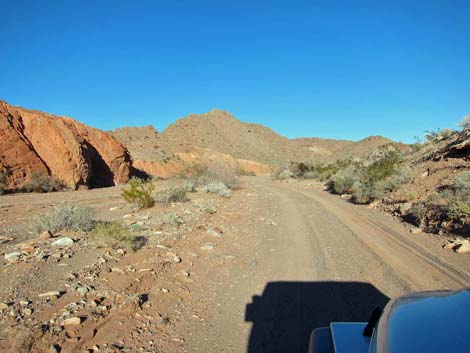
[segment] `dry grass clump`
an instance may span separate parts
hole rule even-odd
[[[132,203],[138,208],[140,209],[153,207],[155,203],[153,196],[154,186],[151,180],[147,180],[136,177],[132,177],[128,182],[129,188],[122,191],[122,196],[127,202]]]
[[[224,183],[219,181],[215,181],[215,182],[208,183],[208,184],[204,186],[203,191],[206,193],[210,193],[218,195],[224,197],[230,197],[231,193],[231,191]]]
[[[98,222],[93,229],[88,235],[88,237],[92,245],[99,248],[103,247],[110,248],[124,248],[135,251],[141,248],[144,244],[144,239],[141,237],[134,236],[127,227],[116,221],[111,222]]]
[[[167,203],[186,202],[189,200],[187,196],[187,192],[185,187],[178,187],[168,188],[162,191],[155,194],[155,201],[159,203]]]
[[[53,233],[63,230],[84,231],[90,231],[94,226],[95,222],[94,218],[95,212],[91,207],[78,206],[64,205],[54,207],[54,210],[44,215],[38,216],[33,226],[33,229],[37,234],[47,230]]]
[[[195,186],[202,186],[204,192],[213,193],[227,198],[231,192],[229,191],[240,187],[240,171],[238,167],[234,165],[228,164],[216,160],[207,165],[203,164],[195,165],[192,169],[187,178],[194,183]]]
[[[21,190],[28,192],[34,192],[41,193],[57,191],[64,189],[64,186],[62,181],[54,177],[48,175],[44,173],[33,171],[30,176],[28,181],[22,186]]]

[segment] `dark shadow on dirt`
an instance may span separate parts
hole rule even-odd
[[[269,282],[265,288],[262,296],[253,296],[253,302],[246,306],[245,320],[253,323],[246,353],[307,353],[309,338],[313,329],[324,326],[328,326],[330,322],[367,322],[376,306],[384,306],[390,299],[372,285],[368,283],[354,282]]]

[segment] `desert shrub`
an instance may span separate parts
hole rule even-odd
[[[22,190],[28,192],[36,192],[40,193],[45,192],[59,191],[59,190],[63,189],[63,183],[58,179],[41,172],[33,171],[30,176],[28,181],[23,185]]]
[[[159,203],[167,203],[184,202],[188,201],[188,198],[186,194],[186,189],[183,187],[176,187],[172,188],[168,188],[155,194],[155,201]]]
[[[153,206],[155,202],[152,196],[154,186],[151,180],[146,180],[136,177],[132,177],[128,182],[129,188],[123,190],[121,195],[127,202],[132,203],[140,209],[145,208],[149,208]]]
[[[94,226],[95,222],[94,219],[95,211],[91,207],[64,205],[54,207],[54,210],[44,215],[38,216],[33,226],[33,230],[38,233],[48,230],[55,233],[61,230],[86,231],[90,231]]]
[[[125,248],[135,251],[142,247],[143,243],[142,239],[131,234],[129,228],[116,221],[111,222],[99,222],[88,235],[90,241],[95,247]]]
[[[401,156],[395,149],[386,147],[372,152],[366,161],[355,161],[351,160],[339,161],[334,164],[328,166],[328,170],[335,171],[328,181],[330,191],[340,194],[347,193],[351,193],[353,197],[352,200],[356,203],[368,203],[374,200],[384,197],[387,193],[395,191],[403,184],[411,180],[412,176],[411,170],[408,167],[400,166]]]
[[[5,192],[6,188],[6,173],[0,171],[0,195],[1,195]]]
[[[197,191],[196,184],[195,182],[191,180],[188,180],[184,182],[183,187],[186,191],[187,192],[191,193],[195,193]]]
[[[338,194],[342,194],[351,192],[354,184],[360,181],[361,176],[362,172],[358,167],[351,165],[339,170],[339,171],[331,177],[327,184],[330,190],[331,191]]]
[[[278,169],[273,173],[273,177],[276,179],[283,180],[289,179],[294,177],[294,173],[287,167],[283,167]]]
[[[232,194],[230,190],[223,182],[218,181],[207,184],[203,189],[204,192],[209,193],[216,194],[223,197],[228,197]]]
[[[453,130],[448,128],[444,128],[444,129],[439,130],[439,139],[446,139],[450,137],[454,132]]]
[[[159,218],[159,220],[160,224],[164,225],[165,224],[170,225],[174,225],[179,226],[183,224],[184,224],[184,219],[181,217],[173,213],[163,213]]]
[[[470,115],[466,115],[468,116],[464,116],[464,117],[458,124],[458,126],[462,127],[463,130],[467,130],[470,129]]]
[[[465,171],[455,176],[454,180],[453,187],[460,192],[470,193],[470,171]]]
[[[457,220],[463,217],[466,217],[470,216],[470,204],[467,200],[451,199],[445,209],[447,214],[448,218],[455,220]]]
[[[375,188],[378,192],[380,194],[384,195],[391,192],[398,190],[400,186],[412,180],[412,170],[408,167],[400,167],[402,168],[397,168],[393,174],[386,178],[377,182]]]
[[[224,163],[221,161],[215,160],[208,164],[200,164],[193,166],[189,174],[189,179],[194,181],[196,185],[203,186],[215,182],[223,182],[227,187],[231,189],[237,189],[240,185],[240,181],[239,177],[240,173],[239,169],[237,166]]]

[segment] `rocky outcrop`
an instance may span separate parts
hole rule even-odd
[[[33,171],[44,173],[51,175],[61,180],[69,187],[75,189],[81,186],[88,187],[97,187],[110,186],[127,181],[130,173],[131,165],[130,157],[124,146],[109,134],[100,130],[85,125],[70,118],[60,117],[45,113],[12,106],[0,100],[0,168],[7,171],[7,187],[11,189],[20,187],[28,178]]]

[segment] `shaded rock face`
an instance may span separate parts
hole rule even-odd
[[[99,187],[110,186],[128,181],[131,165],[130,158],[126,150],[119,142],[106,132],[90,127],[69,118],[55,116],[45,113],[14,107],[0,100],[0,168],[8,171],[7,182],[7,187],[11,189],[19,187],[25,182],[33,171],[44,173],[60,179],[69,187],[75,189],[81,186],[88,187]]]

